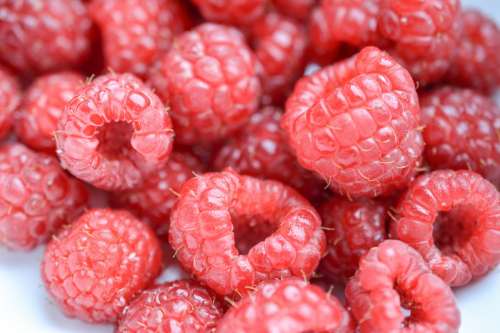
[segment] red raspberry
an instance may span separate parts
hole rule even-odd
[[[201,282],[221,295],[247,292],[246,288],[267,279],[291,276],[310,276],[314,272],[325,249],[325,237],[321,227],[321,221],[316,211],[307,201],[292,189],[278,182],[261,180],[247,176],[242,176],[230,171],[210,173],[192,179],[183,185],[180,197],[171,215],[169,241],[181,264]],[[254,226],[259,230],[266,226],[271,234],[251,248],[246,255],[237,250],[233,228],[240,227]]]
[[[38,72],[55,70],[78,65],[84,61],[90,52],[91,38],[91,20],[84,4],[79,0],[62,0],[40,1],[18,0],[3,0],[0,9],[0,54],[0,58],[17,69],[27,72],[32,71]]]
[[[258,286],[254,293],[245,297],[227,312],[219,322],[217,326],[217,333],[243,333],[247,332],[272,333],[328,332],[344,333],[353,332],[353,324],[348,313],[336,298],[326,293],[316,286],[295,278],[267,281]]]
[[[187,280],[181,280],[163,284],[149,290],[144,291],[133,301],[127,306],[118,324],[117,333],[162,332],[184,332],[188,333],[203,332],[214,332],[217,320],[223,315],[223,311],[222,307],[215,297],[206,289],[198,285],[195,281]]]
[[[380,0],[379,30],[383,36],[394,42],[394,47],[392,53],[410,72],[416,81],[424,85],[440,80],[449,68],[454,50],[457,46],[458,31],[459,25],[457,21],[460,10],[460,0]]]
[[[236,29],[210,23],[206,23],[179,36],[163,62],[163,74],[166,78],[168,89],[168,98],[176,131],[176,138],[180,143],[187,144],[212,142],[225,137],[245,123],[252,113],[256,111],[259,104],[260,94],[260,83],[256,73],[256,60],[250,49],[246,45],[243,35]]]
[[[164,168],[151,175],[138,187],[132,190],[115,193],[111,199],[113,206],[128,209],[155,229],[158,234],[165,234],[168,230],[168,223],[171,210],[177,199],[178,193],[185,182],[192,177],[194,172],[200,172],[203,168],[201,164],[192,154],[174,152]]]
[[[299,81],[287,102],[285,115],[282,119],[282,126],[287,133],[289,142],[303,167],[316,172],[328,181],[334,189],[349,196],[375,196],[405,185],[410,179],[419,163],[423,144],[418,127],[420,111],[415,86],[408,72],[391,58],[388,54],[373,47],[368,47],[350,59],[325,68]]]
[[[152,169],[157,170],[168,158],[172,149],[173,135],[171,120],[159,98],[138,79],[130,74],[112,74],[101,76],[78,91],[77,95],[67,105],[59,123],[56,136],[58,152],[62,165],[76,176],[99,188],[107,190],[123,190],[137,187]]]
[[[321,263],[321,267],[328,277],[338,281],[346,280],[352,276],[358,267],[358,263],[361,257],[367,253],[371,248],[376,246],[386,238],[386,208],[380,203],[367,199],[352,201],[339,197],[335,197],[323,205],[319,211],[322,219],[327,241],[327,254]]]
[[[88,194],[84,186],[79,182],[65,174],[55,158],[44,154],[35,153],[21,144],[6,144],[0,148],[0,243],[12,249],[23,250],[30,250],[45,241],[64,224],[70,222],[81,213],[87,204]]]
[[[417,178],[403,198],[398,207],[399,218],[393,224],[391,230],[392,236],[405,242],[418,250],[429,264],[434,273],[438,275],[446,282],[452,286],[463,286],[473,279],[485,274],[500,262],[500,227],[498,217],[500,213],[500,194],[493,185],[474,172],[463,171],[439,170],[424,175]],[[446,246],[439,248],[433,236],[433,228],[439,216],[449,218],[447,225],[456,224],[449,230],[451,239],[444,242]]]
[[[310,48],[309,52],[312,59],[314,61],[324,65],[330,64],[337,59],[343,45],[343,44],[333,39],[329,30],[329,23],[325,14],[321,7],[318,6],[313,9],[309,22],[309,29]]]
[[[7,135],[11,127],[12,123],[12,119],[13,115],[21,100],[21,88],[17,80],[8,69],[0,65],[0,139]]]
[[[255,22],[251,29],[251,37],[254,47],[256,56],[262,66],[261,80],[263,88],[263,99],[265,104],[282,104],[292,88],[296,80],[300,78],[304,70],[306,59],[306,50],[308,42],[305,29],[299,24],[275,12],[270,12],[261,19]]]
[[[302,21],[308,19],[316,3],[316,0],[272,0],[272,2],[279,11],[288,16]]]
[[[277,180],[295,188],[308,198],[318,198],[323,195],[325,186],[323,182],[310,172],[305,170],[300,166],[288,147],[285,139],[280,129],[280,123],[281,113],[279,109],[268,107],[252,115],[247,125],[227,142],[216,155],[214,165],[217,170],[222,170],[226,167],[230,167],[241,173],[261,178]]]
[[[454,48],[454,56],[448,78],[450,83],[456,84],[477,89],[488,92],[496,88],[500,85],[500,52],[500,29],[494,21],[478,11],[469,9],[463,11],[459,18],[459,24],[463,31],[460,37],[460,47]]]
[[[500,108],[490,99],[470,90],[449,87],[445,87],[433,91],[427,94],[420,100],[422,108],[422,121],[426,126],[423,132],[425,144],[425,156],[427,161],[433,168],[446,169],[468,169],[478,172],[500,188]]]
[[[42,278],[49,293],[68,316],[95,323],[115,322],[126,305],[144,288],[148,286],[161,270],[161,251],[159,242],[152,230],[125,211],[115,211],[108,209],[93,209],[84,214],[68,228],[64,230],[48,244],[42,264]]]
[[[359,269],[347,285],[345,293],[351,312],[358,321],[360,333],[415,332],[451,333],[457,332],[460,325],[460,315],[451,289],[438,277],[432,273],[418,252],[400,241],[392,240],[386,240],[377,247],[372,248],[361,260]],[[410,316],[405,318],[402,307],[410,311]]]
[[[191,26],[191,19],[188,13],[179,0],[94,0],[90,7],[90,12],[102,31],[106,64],[113,70],[121,73],[128,72],[145,77],[152,64],[171,48],[174,36],[180,33]]]
[[[196,6],[197,6],[206,20],[237,25],[242,25],[251,23],[263,15],[265,11],[267,2],[269,0],[193,0]]]
[[[55,152],[56,145],[54,139],[54,132],[57,128],[57,123],[63,112],[65,106],[75,95],[78,90],[84,85],[84,77],[78,73],[69,71],[45,75],[38,78],[34,81],[25,94],[21,107],[17,113],[15,127],[17,136],[26,144],[34,149],[49,152]]]

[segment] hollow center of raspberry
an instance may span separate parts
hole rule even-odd
[[[117,159],[128,156],[133,149],[130,143],[133,131],[132,125],[125,122],[115,122],[106,124],[99,129],[98,137],[99,143],[98,150],[102,155],[111,160]]]
[[[268,221],[257,217],[251,217],[233,216],[232,218],[234,226],[233,230],[235,238],[236,246],[240,254],[244,255],[248,254],[249,250],[258,243],[264,240],[276,231],[277,227]]]
[[[440,251],[446,255],[453,254],[457,248],[461,248],[471,238],[476,223],[474,218],[467,213],[468,210],[456,208],[448,212],[441,212],[435,222],[433,232],[434,241],[436,245],[440,250]]]

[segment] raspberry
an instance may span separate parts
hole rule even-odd
[[[148,70],[156,60],[170,49],[174,36],[191,27],[191,20],[189,14],[178,0],[94,0],[90,7],[90,13],[101,29],[103,37],[106,63],[112,70],[119,72],[129,72],[145,78]]]
[[[7,135],[10,129],[12,122],[12,118],[16,109],[19,104],[21,100],[21,88],[17,80],[8,69],[0,65],[0,139]]]
[[[167,82],[170,105],[178,142],[183,144],[206,143],[227,137],[232,132],[242,126],[257,109],[260,97],[260,83],[256,73],[256,60],[250,49],[246,45],[243,35],[237,29],[209,23],[205,23],[190,31],[179,36],[163,62],[162,71]]]
[[[338,56],[343,45],[339,41],[335,41],[332,37],[329,30],[329,23],[323,10],[318,6],[313,9],[309,22],[309,30],[310,48],[309,52],[312,59],[314,61],[324,65],[331,64]]]
[[[76,93],[84,84],[84,77],[76,72],[61,72],[38,77],[29,88],[24,97],[21,107],[18,111],[15,126],[17,136],[26,144],[34,149],[49,152],[55,152],[56,145],[54,139],[54,132],[57,128],[57,123],[63,112],[65,105],[74,97]]]
[[[322,270],[331,278],[335,280],[346,280],[353,275],[358,267],[358,263],[361,257],[367,253],[371,248],[376,246],[386,238],[386,208],[380,203],[367,199],[361,199],[356,201],[352,201],[339,197],[335,197],[323,205],[319,211],[322,219],[327,241],[327,254],[321,263]]]
[[[66,175],[54,157],[33,152],[21,144],[5,144],[0,149],[0,243],[12,249],[21,250],[30,250],[44,242],[64,224],[70,222],[76,217],[83,212],[88,200],[88,193],[82,184]]]
[[[302,280],[291,278],[291,279],[267,281],[258,286],[254,293],[244,298],[228,311],[219,322],[217,326],[217,333],[240,333],[251,332],[272,333],[327,332],[346,333],[354,331],[352,322],[348,313],[334,296],[327,294],[321,289]]]
[[[392,53],[403,66],[408,69],[416,81],[424,85],[440,80],[448,70],[453,56],[453,51],[457,46],[459,24],[457,24],[460,8],[460,1],[456,0],[380,0],[379,30],[383,36],[394,42]]]
[[[90,52],[91,40],[91,20],[84,4],[79,0],[62,0],[40,1],[18,0],[3,0],[0,10],[0,55],[0,59],[21,71],[30,72],[50,71],[78,65],[84,61]]]
[[[500,85],[500,54],[498,51],[500,48],[500,29],[495,22],[478,11],[467,9],[462,12],[459,18],[459,24],[463,30],[460,40],[460,47],[455,48],[452,64],[448,77],[450,83],[462,85],[462,86],[475,88],[487,92],[493,90]]]
[[[121,208],[126,208],[154,228],[159,234],[163,234],[167,232],[169,219],[171,210],[177,199],[177,194],[181,189],[182,185],[193,176],[193,172],[198,172],[203,169],[202,164],[191,154],[174,152],[164,168],[151,175],[138,187],[132,190],[115,193],[111,199],[113,206]]]
[[[419,251],[435,273],[452,286],[463,286],[473,279],[485,274],[500,262],[500,228],[498,217],[500,213],[500,195],[494,186],[479,175],[473,172],[465,171],[438,170],[418,177],[403,198],[398,207],[399,218],[392,224],[391,231],[392,236],[405,242]],[[441,241],[433,239],[433,228],[440,216],[450,219],[447,223],[451,239],[444,242],[446,246],[440,248],[435,244]],[[456,227],[449,227],[452,223]]]
[[[195,281],[187,280],[181,280],[163,284],[149,290],[144,291],[133,301],[126,308],[118,324],[117,333],[162,332],[211,332],[215,330],[216,322],[223,314],[222,307],[213,295],[206,289],[198,285]]]
[[[68,316],[95,323],[115,322],[124,308],[141,290],[149,285],[161,269],[161,251],[159,242],[152,231],[126,211],[115,211],[108,209],[93,209],[84,214],[68,228],[64,230],[48,244],[42,263],[42,278],[49,293]]]
[[[160,99],[145,86],[141,81],[131,74],[112,74],[101,76],[78,91],[75,97],[68,103],[60,120],[56,134],[58,152],[62,165],[79,178],[99,188],[107,190],[123,190],[133,188],[139,185],[147,174],[160,167],[168,158],[172,149],[173,135],[171,120]]]
[[[279,11],[288,16],[302,21],[308,19],[316,3],[316,0],[272,0],[272,2]]]
[[[218,173],[210,173],[192,179],[185,183],[181,191],[180,197],[171,215],[169,241],[176,253],[180,263],[202,283],[221,295],[245,293],[247,288],[267,279],[291,276],[310,276],[314,272],[325,249],[325,237],[321,227],[321,220],[312,206],[292,189],[276,181],[268,181],[239,175],[229,170]],[[238,251],[233,228],[249,229],[248,226],[266,230],[269,235],[250,249],[247,254]]]
[[[261,178],[277,180],[295,188],[308,198],[318,198],[322,196],[325,186],[322,181],[310,172],[305,170],[299,165],[287,146],[286,141],[280,129],[281,111],[276,108],[268,107],[252,115],[247,125],[230,139],[219,151],[215,157],[214,165],[217,170],[222,170],[226,167],[230,167],[241,173]]]
[[[411,332],[424,332],[447,333],[457,332],[460,325],[460,315],[451,289],[438,277],[431,272],[422,257],[413,249],[400,241],[392,240],[386,240],[376,247],[372,248],[361,260],[359,269],[347,285],[345,293],[351,312],[358,321],[360,333]],[[411,311],[411,315],[405,318],[402,307]]]
[[[467,169],[475,171],[481,174],[495,185],[500,187],[500,108],[490,99],[470,90],[449,87],[445,87],[433,91],[423,96],[420,101],[422,109],[422,121],[426,126],[423,132],[425,144],[425,156],[427,161],[433,168],[446,169]]]
[[[193,0],[194,4],[198,7],[205,19],[222,23],[238,25],[243,25],[251,23],[263,15],[265,11],[267,2],[269,0]]]
[[[288,136],[288,140],[303,167],[316,172],[328,181],[332,188],[349,196],[375,196],[405,185],[411,178],[419,164],[423,143],[418,127],[420,112],[415,86],[408,72],[394,61],[388,54],[373,47],[368,47],[349,59],[325,68],[298,82],[286,105],[286,112],[282,120],[282,126]]]
[[[262,66],[262,77],[263,99],[265,104],[282,104],[293,86],[296,80],[301,77],[304,69],[306,60],[305,58],[308,41],[305,29],[299,24],[275,12],[270,12],[261,19],[254,23],[251,30],[251,34],[256,56]]]

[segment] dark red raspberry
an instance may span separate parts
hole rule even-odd
[[[358,267],[358,263],[361,257],[367,253],[371,248],[376,246],[386,239],[386,209],[383,204],[369,199],[362,199],[355,201],[350,201],[344,198],[339,197],[335,197],[323,205],[319,211],[322,219],[327,241],[327,255],[322,259],[321,266],[322,270],[327,274],[329,278],[339,281],[347,280],[354,274]]]
[[[251,50],[246,46],[244,36],[237,30],[233,28],[209,23],[205,23],[190,31],[179,36],[163,62],[162,70],[167,82],[170,105],[178,142],[183,144],[208,143],[225,137],[245,123],[253,112],[257,110],[260,98],[260,84],[256,71],[256,60]]]
[[[277,9],[285,15],[303,21],[308,19],[317,1],[315,0],[272,0],[272,2]]]
[[[44,242],[63,225],[71,221],[83,212],[87,204],[88,194],[84,186],[76,180],[67,176],[54,157],[33,152],[21,144],[6,144],[0,148],[0,243],[12,249],[21,250],[30,250]]]
[[[380,0],[379,31],[385,37],[394,42],[392,53],[403,66],[408,69],[416,81],[423,85],[440,80],[448,70],[452,59],[454,50],[457,46],[457,42],[459,31],[458,19],[460,10],[460,0]]]
[[[114,71],[121,73],[128,72],[135,74],[141,77],[145,77],[153,63],[169,50],[172,44],[174,36],[189,28],[192,25],[190,15],[179,0],[94,0],[90,7],[90,13],[101,29],[103,38],[104,52],[107,66]]]
[[[152,282],[161,269],[161,251],[159,242],[152,230],[125,211],[115,211],[108,209],[93,209],[84,214],[68,228],[64,230],[48,244],[42,264],[42,278],[49,293],[68,316],[95,323],[115,322],[122,311],[135,296]]]
[[[280,127],[281,111],[276,108],[268,107],[252,115],[247,125],[240,131],[231,137],[228,141],[219,151],[215,157],[214,165],[217,170],[222,170],[226,167],[230,167],[243,174],[280,181],[293,187],[308,198],[318,198],[322,196],[326,185],[317,177],[310,172],[305,170],[300,166],[288,147]]]
[[[265,11],[268,0],[193,0],[194,4],[198,7],[205,19],[212,21],[230,24],[239,25],[249,24],[263,15]]]
[[[314,272],[325,249],[325,236],[321,228],[321,221],[317,213],[309,203],[295,191],[279,182],[262,180],[247,176],[242,176],[230,171],[210,173],[194,178],[183,185],[180,197],[171,215],[169,241],[176,253],[180,263],[201,282],[222,295],[247,293],[247,288],[267,279],[291,276],[309,277]],[[245,254],[238,250],[235,238],[240,236],[232,230],[241,226],[248,230],[248,225],[258,230],[267,229],[267,235]]]
[[[187,333],[204,332],[214,332],[218,320],[224,313],[221,305],[214,296],[207,290],[191,280],[178,280],[180,281],[169,282],[144,291],[133,301],[126,307],[118,325],[117,333],[163,332],[183,332]]]
[[[433,91],[423,96],[420,101],[422,109],[422,123],[426,126],[423,132],[425,144],[425,157],[431,167],[441,169],[468,169],[479,173],[496,185],[500,187],[500,108],[490,99],[470,90],[449,87],[445,87]]]
[[[419,163],[423,145],[421,134],[418,129],[420,113],[414,82],[407,71],[393,60],[388,54],[373,47],[368,47],[349,59],[323,69],[299,81],[287,102],[285,115],[282,119],[282,125],[288,136],[288,140],[303,167],[316,172],[329,182],[334,189],[348,196],[375,196],[405,185],[412,177]]]
[[[171,210],[177,199],[182,185],[196,173],[202,171],[203,167],[199,161],[191,154],[174,152],[164,167],[155,173],[149,176],[145,179],[144,183],[135,189],[116,193],[111,197],[112,205],[119,208],[125,208],[131,211],[144,222],[146,222],[155,229],[158,234],[165,234],[168,230],[168,224]]]
[[[343,45],[341,42],[333,40],[329,30],[329,23],[322,8],[318,6],[313,9],[310,17],[308,29],[310,42],[309,55],[312,61],[325,65],[330,64],[337,59],[341,51]]]
[[[78,91],[76,95],[67,105],[58,125],[56,136],[58,152],[62,165],[74,175],[99,188],[107,190],[123,190],[137,187],[142,181],[146,174],[161,167],[167,160],[171,152],[174,135],[170,118],[159,98],[138,79],[130,74],[118,75],[113,73],[101,76]]]
[[[15,111],[21,101],[21,88],[18,81],[8,69],[0,65],[0,139],[7,135],[11,127],[12,123],[12,119]]]
[[[473,279],[484,275],[500,262],[500,227],[499,223],[500,207],[500,194],[493,185],[476,173],[469,171],[438,170],[418,177],[403,198],[398,207],[399,218],[394,222],[391,228],[391,236],[407,243],[419,251],[435,273],[452,286],[463,286]],[[439,231],[452,238],[443,241],[433,238],[433,230],[440,216],[444,217],[450,233],[444,229]],[[456,227],[450,227],[453,223]],[[441,243],[445,245],[440,248]]]
[[[217,326],[217,333],[243,333],[248,332],[271,333],[329,332],[343,333],[354,332],[353,323],[348,313],[335,297],[326,293],[319,287],[295,278],[267,281],[258,286],[253,293],[245,297],[227,312],[219,322]]]
[[[0,58],[7,63],[21,71],[30,72],[48,71],[72,67],[81,64],[89,54],[91,43],[91,27],[92,23],[85,6],[80,0],[62,0],[40,1],[18,0],[3,0],[0,9]]]
[[[500,29],[494,21],[478,11],[469,9],[465,9],[461,14],[459,18],[459,24],[462,29],[462,33],[460,37],[460,46],[454,49],[454,56],[448,78],[450,83],[473,88],[488,92],[500,86],[500,51]]]
[[[279,105],[283,103],[286,97],[290,92],[296,80],[300,78],[304,70],[306,59],[306,50],[308,43],[307,34],[303,26],[275,12],[270,12],[264,16],[253,24],[251,30],[251,37],[255,52],[257,58],[262,67],[261,79],[263,91],[263,102],[266,104],[272,104]]]
[[[359,333],[414,332],[457,333],[460,325],[460,315],[451,289],[437,276],[432,273],[418,252],[400,241],[392,240],[387,240],[372,249],[360,260],[360,266],[354,277],[349,282],[345,291],[347,300],[353,314],[358,323]],[[406,319],[402,308],[408,309],[411,313]]]
[[[34,149],[49,152],[55,152],[56,145],[54,138],[54,132],[57,128],[57,123],[63,112],[65,106],[75,95],[78,90],[84,85],[84,77],[79,73],[67,71],[41,76],[35,80],[24,95],[22,104],[16,115],[16,120],[15,127],[17,136],[26,144]]]

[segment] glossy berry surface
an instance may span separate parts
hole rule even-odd
[[[14,114],[16,109],[20,103],[22,98],[20,85],[16,78],[7,68],[0,66],[0,138],[4,137],[9,131],[11,127],[13,119]]]
[[[218,22],[227,24],[242,25],[250,24],[264,14],[266,8],[267,0],[193,0],[194,4],[198,7],[204,18],[210,21]]]
[[[317,0],[272,0],[272,2],[277,9],[279,11],[283,14],[292,18],[303,21],[308,19],[312,11],[316,4]]]

